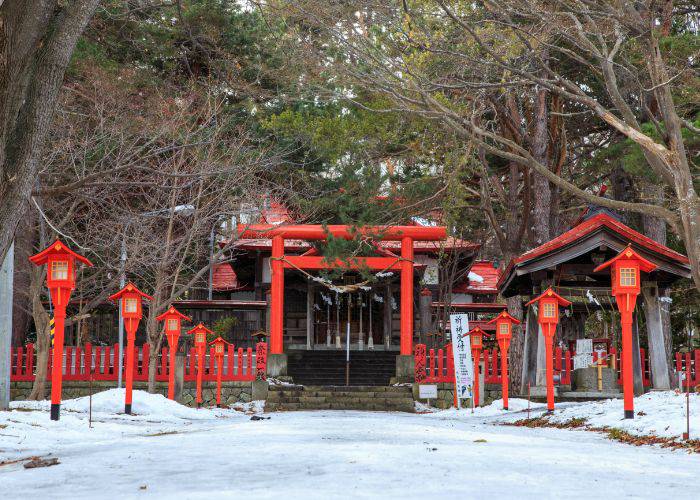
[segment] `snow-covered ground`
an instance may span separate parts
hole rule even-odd
[[[36,455],[57,457],[61,464],[47,468],[24,469],[21,462],[0,465],[0,489],[3,498],[134,498],[146,496],[162,498],[420,498],[589,498],[602,492],[608,497],[697,498],[697,472],[700,468],[700,456],[654,447],[635,447],[608,440],[602,434],[583,431],[504,426],[499,423],[525,417],[525,401],[511,399],[509,412],[500,411],[498,403],[478,410],[451,410],[422,414],[338,411],[269,413],[270,420],[251,420],[250,412],[261,409],[249,404],[244,411],[185,408],[157,395],[134,391],[134,416],[114,414],[122,409],[124,393],[115,389],[93,397],[93,428],[88,428],[86,398],[65,402],[60,422],[49,421],[46,403],[17,402],[11,412],[0,412],[0,462]],[[558,410],[563,415],[576,409],[593,408],[593,404],[577,404]],[[533,406],[533,416],[542,412],[541,405]],[[643,402],[638,399],[637,411],[644,411]],[[596,418],[595,410],[582,410]]]
[[[680,437],[686,429],[686,395],[677,393],[673,391],[651,392],[634,399],[635,419],[624,419],[623,399],[612,399],[569,406],[555,412],[548,420],[555,422],[563,422],[576,418],[584,418],[589,427],[612,427],[624,430],[634,435],[654,435],[662,437]],[[695,428],[696,438],[700,432],[700,396],[691,393],[690,399],[691,431]]]

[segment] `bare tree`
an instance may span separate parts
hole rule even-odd
[[[191,93],[187,99],[148,95],[147,109],[156,110],[147,116],[132,107],[120,94],[101,83],[77,92],[67,88],[51,137],[51,147],[45,156],[31,205],[39,222],[34,229],[37,250],[57,235],[96,263],[95,267],[79,273],[79,280],[73,296],[73,314],[67,319],[66,326],[84,321],[115,291],[122,273],[155,297],[148,310],[145,324],[154,359],[159,351],[163,333],[154,318],[172,302],[202,285],[211,263],[222,257],[227,248],[220,248],[209,261],[209,232],[234,215],[243,201],[260,199],[261,191],[274,188],[265,177],[274,161],[265,147],[253,142],[243,126],[230,127],[221,99],[206,93]],[[37,332],[37,376],[32,397],[42,398],[45,391],[44,376],[49,347],[48,313],[41,269],[32,269],[27,297]],[[90,334],[81,328],[78,342]],[[125,263],[121,262],[122,245],[128,257]],[[151,390],[155,381],[155,372],[151,372]]]

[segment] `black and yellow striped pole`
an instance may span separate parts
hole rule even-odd
[[[50,347],[52,350],[54,346],[55,328],[55,324],[54,319],[52,316],[49,321],[50,333]]]

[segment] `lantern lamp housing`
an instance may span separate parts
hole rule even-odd
[[[193,335],[196,346],[201,347],[206,345],[206,338],[208,334],[213,334],[213,332],[207,328],[201,322],[196,326],[186,333]]]
[[[141,291],[131,282],[129,282],[118,292],[109,297],[110,300],[116,302],[117,300],[121,301],[122,311],[122,317],[125,319],[135,319],[140,320],[142,317],[142,303],[143,299],[150,300],[154,300],[151,296]]]
[[[496,323],[496,339],[499,341],[504,341],[509,342],[512,336],[512,325],[520,324],[520,321],[513,317],[505,310],[500,313],[487,324]]]
[[[48,248],[28,258],[31,262],[38,266],[47,264],[47,275],[46,279],[48,288],[53,291],[62,289],[72,291],[75,287],[76,261],[91,267],[92,263],[86,258],[78,254],[67,247],[64,243],[57,239]],[[55,298],[63,299],[67,302],[68,294],[59,295]],[[65,303],[58,303],[59,306],[66,305]]]
[[[181,328],[181,320],[191,321],[191,318],[179,312],[171,305],[167,310],[156,318],[157,321],[165,321],[165,331],[166,335],[172,335],[176,334],[179,336]]]
[[[214,346],[214,352],[216,356],[224,356],[225,347],[232,344],[228,342],[219,336],[214,340],[208,343]]]
[[[478,351],[483,349],[483,337],[488,336],[480,327],[476,327],[463,336],[470,336],[470,344],[473,351]]]
[[[571,302],[565,299],[552,290],[551,286],[544,293],[527,303],[528,306],[535,303],[538,303],[538,322],[541,324],[558,324],[560,319],[559,308],[562,307],[567,307],[571,305]]]
[[[657,268],[657,265],[641,256],[629,245],[618,254],[618,255],[595,268],[593,272],[598,272],[610,267],[611,271],[611,283],[612,293],[614,296],[628,294],[639,295],[641,288],[641,272],[649,273]]]

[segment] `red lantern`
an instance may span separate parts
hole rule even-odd
[[[508,374],[508,352],[509,346],[512,336],[512,326],[520,323],[520,321],[513,317],[506,311],[504,310],[487,324],[496,323],[496,338],[499,346],[501,358],[501,374],[503,402],[503,409],[508,411],[508,389],[509,385]]]
[[[175,357],[177,350],[178,343],[181,332],[181,324],[182,320],[191,321],[191,318],[179,312],[171,305],[169,309],[157,317],[156,320],[165,322],[165,334],[168,342],[169,350],[169,375],[168,398],[174,401],[174,387]]]
[[[214,346],[214,352],[217,368],[217,384],[216,401],[217,407],[221,407],[221,389],[223,366],[223,362],[225,347],[231,344],[222,338],[218,337],[213,341],[209,343],[209,344]],[[228,361],[232,363],[232,360]]]
[[[527,303],[528,306],[534,303],[538,302],[538,322],[545,338],[546,373],[547,395],[547,404],[548,412],[552,412],[554,408],[553,358],[553,340],[559,320],[559,306],[568,307],[572,303],[561,297],[549,287],[543,294]]]
[[[37,266],[47,264],[47,275],[46,279],[54,309],[54,320],[53,359],[51,379],[51,420],[58,420],[60,416],[60,406],[61,400],[64,336],[66,309],[71,293],[75,287],[76,261],[91,267],[91,262],[86,258],[74,252],[58,239],[53,244],[39,253],[28,259]]]
[[[207,334],[213,334],[213,332],[207,328],[200,322],[199,324],[186,333],[194,335],[194,343],[197,354],[197,376],[196,399],[197,406],[201,406],[202,402],[202,380],[204,369],[204,359],[207,342]]]
[[[123,289],[108,298],[113,301],[121,300],[122,308],[122,316],[127,334],[126,371],[125,413],[131,415],[132,402],[135,336],[139,323],[142,317],[142,299],[153,300],[152,297],[140,291],[133,283],[129,282]]]
[[[593,272],[598,272],[611,267],[611,283],[612,293],[616,299],[621,318],[622,342],[622,374],[624,397],[624,412],[626,420],[634,418],[634,396],[632,352],[633,341],[632,336],[632,329],[633,313],[636,306],[636,301],[640,291],[640,271],[648,273],[656,269],[657,265],[645,259],[638,254],[629,245],[615,257],[595,268]]]
[[[476,327],[463,336],[470,336],[470,342],[474,366],[474,396],[475,406],[479,406],[480,394],[479,371],[481,355],[483,348],[483,336],[491,337],[483,331],[480,327]]]

